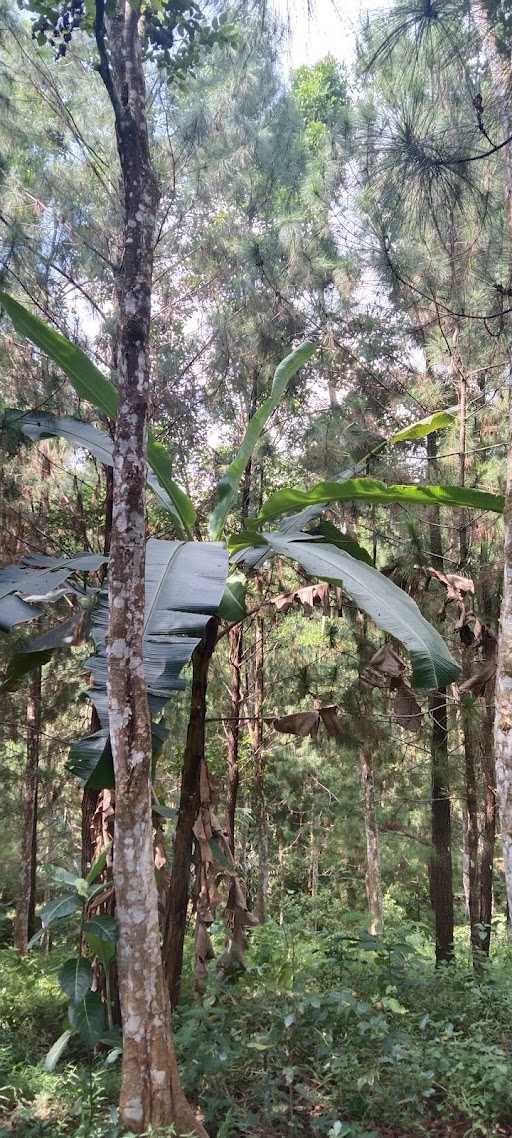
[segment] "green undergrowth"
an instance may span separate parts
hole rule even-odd
[[[280,915],[252,933],[246,972],[230,978],[221,987],[213,976],[202,1008],[190,1002],[190,945],[183,1002],[175,1019],[177,1045],[186,1092],[202,1109],[211,1138],[282,1138],[292,1135],[302,1138],[380,1138],[450,1134],[494,1137],[512,1134],[512,956],[503,928],[498,927],[492,960],[475,979],[464,932],[457,934],[457,964],[434,971],[429,930],[405,921],[391,907],[383,940],[369,937],[361,928],[361,915],[348,916],[326,902],[300,903],[289,897]],[[91,1061],[77,1043],[54,1073],[45,1073],[41,1060],[65,1024],[65,1002],[55,981],[63,952],[19,960],[12,949],[1,949],[0,960],[0,1136],[120,1138],[115,1111],[119,1077],[118,1067],[106,1067],[103,1055]],[[214,931],[220,947],[223,930]]]

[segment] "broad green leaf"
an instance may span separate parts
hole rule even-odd
[[[77,617],[62,623],[46,632],[25,645],[13,655],[9,661],[3,682],[0,686],[0,692],[10,692],[16,690],[25,677],[34,669],[42,666],[50,661],[56,649],[71,645],[76,634],[77,624]]]
[[[224,593],[218,611],[218,616],[222,619],[232,623],[238,622],[244,619],[247,614],[245,600],[247,588],[247,584],[245,576],[240,573],[231,573],[227,580]]]
[[[118,395],[116,387],[106,379],[80,348],[32,313],[7,293],[0,291],[0,301],[10,317],[18,333],[31,341],[54,361],[66,374],[80,397],[87,400],[99,411],[112,420],[117,415]],[[181,533],[190,536],[195,519],[195,510],[188,496],[179,488],[171,477],[169,458],[164,447],[150,437],[147,450],[148,461],[162,486],[169,496]]]
[[[228,568],[227,552],[222,543],[184,542],[149,539],[146,549],[145,582],[145,609],[143,642],[144,670],[152,718],[156,719],[174,692],[186,686],[180,674],[204,634],[209,619],[216,614],[224,591]],[[108,618],[108,598],[106,592],[102,592],[92,620],[92,634],[97,646],[96,655],[87,660],[85,666],[93,675],[93,687],[90,694],[97,710],[102,727],[106,729],[108,725],[106,634]]]
[[[311,540],[299,540],[305,535],[288,535],[274,533],[265,535],[270,547],[278,554],[295,560],[311,575],[341,586],[361,610],[373,619],[378,626],[403,643],[410,653],[413,670],[413,685],[418,688],[432,689],[444,687],[459,677],[461,669],[450,654],[441,636],[423,617],[412,598],[377,570],[334,546]]]
[[[389,444],[394,444],[407,441],[411,441],[426,437],[436,431],[449,428],[455,425],[456,419],[454,415],[447,411],[438,411],[397,432],[388,439]]]
[[[390,485],[375,479],[362,477],[350,479],[342,483],[323,481],[308,491],[288,487],[277,492],[263,505],[259,520],[263,523],[287,513],[320,503],[354,501],[359,500],[383,505],[394,503],[429,506],[451,506],[503,513],[504,496],[465,487],[428,485]]]
[[[212,540],[218,540],[222,534],[226,517],[236,498],[241,479],[258,441],[269,419],[285,394],[289,381],[296,373],[312,356],[317,349],[313,343],[306,341],[295,349],[280,363],[275,372],[270,396],[264,401],[249,421],[244,438],[237,454],[218,484],[217,493],[217,503],[209,519],[209,533]]]
[[[263,558],[269,552],[267,544],[265,540],[265,534],[258,533],[257,529],[246,527],[242,531],[229,535],[226,540],[228,550],[231,557],[246,549],[254,547]],[[256,519],[254,519],[255,524],[256,526]]]
[[[59,885],[72,885],[72,889],[77,889],[77,885],[82,879],[81,874],[73,873],[68,869],[64,869],[59,865],[48,865],[43,867],[46,868],[50,881],[55,882]]]
[[[87,885],[92,885],[105,868],[107,861],[107,859],[111,849],[111,843],[108,843],[92,864],[86,876]]]
[[[117,924],[113,917],[99,914],[89,919],[84,926],[84,931],[88,940],[92,935],[99,941],[112,944],[116,944],[118,935]]]
[[[362,560],[369,565],[374,565],[369,554],[358,542],[344,534],[329,521],[320,521],[314,530],[309,531],[313,537],[318,537],[327,542],[343,550],[358,560]]]
[[[44,928],[48,927],[54,923],[70,916],[78,910],[82,908],[82,899],[76,894],[71,894],[56,898],[46,904],[39,915]]]
[[[34,607],[34,602],[50,603],[69,593],[83,592],[82,584],[79,588],[75,574],[97,570],[105,562],[105,558],[97,554],[82,553],[68,557],[53,557],[38,555],[23,558],[19,564],[7,566],[0,570],[0,630],[8,632],[17,624],[32,620],[42,615],[42,609]]]
[[[69,1018],[72,1028],[78,1032],[83,1042],[92,1050],[100,1041],[105,1031],[105,1011],[104,1006],[98,993],[89,991],[79,1003],[69,1005],[68,1012]]]
[[[108,730],[105,728],[90,736],[86,736],[76,742],[71,746],[66,766],[68,771],[82,782],[89,789],[97,789],[114,788],[115,782],[113,760]],[[157,758],[168,735],[168,731],[161,723],[152,723],[153,759]]]
[[[22,414],[13,411],[5,412],[4,421],[8,425],[15,420],[19,431],[35,441],[41,438],[55,437],[65,439],[70,445],[85,449],[103,464],[107,466],[113,466],[113,442],[109,435],[90,424],[72,417],[59,417],[40,412],[29,412]],[[165,487],[169,474],[169,461],[167,453],[162,445],[154,441],[150,445],[153,457],[153,471],[147,472],[147,483],[167,510],[177,519],[180,535],[184,533],[183,519],[186,515],[192,525],[195,518],[187,509],[188,498],[172,480],[172,496]],[[159,477],[154,473],[157,468]]]
[[[66,961],[59,972],[59,985],[72,1003],[78,1003],[85,997],[91,986],[92,975],[91,964],[90,960],[80,956]]]
[[[72,1029],[66,1029],[54,1043],[46,1055],[43,1066],[45,1071],[49,1073],[54,1071],[67,1046],[70,1039],[74,1033]]]
[[[100,959],[104,969],[108,971],[116,955],[117,933],[117,926],[115,920],[108,916],[98,915],[91,918],[84,927],[84,933],[91,952]]]
[[[89,789],[95,789],[114,788],[115,784],[113,762],[108,730],[104,729],[78,740],[71,746],[66,766],[68,771],[82,782]]]

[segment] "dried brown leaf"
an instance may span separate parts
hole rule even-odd
[[[406,683],[402,683],[396,693],[393,712],[393,718],[403,729],[411,731],[416,731],[420,728],[422,720],[422,710],[412,690]]]

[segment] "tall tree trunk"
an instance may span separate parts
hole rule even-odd
[[[259,612],[255,618],[254,677],[254,694],[253,711],[254,717],[253,740],[253,749],[255,769],[255,810],[257,834],[258,868],[255,914],[260,923],[265,922],[268,887],[269,870],[268,859],[268,826],[265,789],[263,747],[264,743],[263,720],[264,692],[264,618]]]
[[[243,625],[240,623],[230,630],[229,635],[230,692],[229,709],[229,719],[227,727],[227,760],[228,776],[226,818],[226,827],[231,854],[235,855],[235,819],[239,784],[240,780],[239,764],[240,713],[242,702],[241,673],[243,658]]]
[[[490,951],[491,925],[493,906],[493,873],[496,825],[496,776],[494,756],[494,741],[493,737],[494,715],[493,697],[487,695],[484,721],[482,725],[482,740],[481,761],[484,787],[483,816],[480,841],[480,908],[479,917],[481,928],[481,951],[488,956]]]
[[[437,963],[452,961],[454,954],[453,936],[454,927],[451,838],[451,813],[450,809],[447,731],[447,707],[445,690],[441,689],[432,693],[429,700],[429,712],[432,722],[431,748],[432,766],[432,856],[430,866],[430,891],[435,920],[435,946]]]
[[[367,858],[366,881],[366,888],[370,920],[369,925],[369,931],[374,935],[381,936],[383,931],[383,908],[379,850],[379,838],[375,804],[375,787],[373,761],[370,749],[364,745],[360,752],[360,764],[361,780],[363,791],[365,827]]]
[[[473,711],[463,703],[461,710],[464,744],[465,812],[464,824],[465,834],[465,851],[467,858],[467,901],[473,962],[477,966],[481,957],[479,865],[479,835],[477,773],[478,762],[477,755],[477,737]],[[463,673],[466,678],[470,673],[470,664],[467,649],[463,649]]]
[[[235,819],[240,779],[239,760],[240,714],[242,703],[241,674],[244,648],[243,626],[241,622],[229,631],[230,692],[229,717],[227,728],[227,757],[228,777],[226,815],[226,826],[231,854],[235,855]],[[252,471],[252,462],[250,458],[245,468],[241,489],[241,505],[240,514],[241,524],[248,517],[250,506]],[[259,370],[253,369],[251,392],[247,419],[248,423],[258,407]]]
[[[432,724],[431,741],[432,815],[431,819],[432,853],[430,864],[430,890],[431,902],[434,913],[436,962],[451,961],[454,955],[453,935],[454,921],[451,837],[451,813],[449,791],[449,774],[446,691],[441,689],[431,693],[429,700],[429,712]],[[429,511],[429,526],[430,546],[435,566],[440,572],[444,569],[439,512],[438,506]],[[437,455],[436,436],[432,433],[427,440],[427,453],[430,466],[434,465]]]
[[[82,794],[81,813],[81,873],[84,878],[95,858],[101,853],[103,846],[103,827],[98,827],[98,820],[101,813],[99,809],[104,791],[91,789],[85,787]],[[113,475],[112,468],[104,466],[104,470],[106,487],[103,544],[103,552],[106,557],[109,553],[111,541],[112,527]],[[90,731],[92,735],[101,728],[101,723],[95,707],[92,706]],[[104,566],[100,574],[102,581],[108,570]]]
[[[173,849],[173,858],[163,942],[163,957],[171,1004],[174,1009],[178,1005],[183,958],[183,950],[190,890],[190,874],[193,850],[193,827],[200,808],[199,776],[202,762],[205,756],[205,724],[208,674],[210,661],[215,647],[219,620],[213,619],[208,623],[204,639],[196,648],[192,658],[193,670],[190,713],[183,762],[179,809]]]
[[[122,1126],[137,1133],[174,1124],[178,1134],[190,1133],[202,1136],[206,1133],[187,1103],[181,1087],[171,1033],[169,999],[162,966],[157,892],[154,869],[151,797],[151,724],[144,678],[143,654],[145,542],[145,494],[149,348],[154,234],[159,192],[151,161],[146,116],[146,95],[139,25],[140,14],[127,0],[118,0],[114,13],[106,18],[101,0],[97,0],[95,30],[100,59],[99,68],[113,107],[124,194],[123,253],[116,274],[118,377],[119,396],[114,447],[114,476],[109,583],[109,619],[107,653],[107,678],[110,734],[116,783],[116,828],[114,858],[114,878],[119,939],[117,960],[123,1032],[123,1051],[120,1114]]]
[[[20,871],[19,890],[16,906],[14,941],[17,951],[22,955],[26,954],[28,942],[34,931],[37,841],[38,768],[39,760],[41,698],[41,668],[36,668],[30,677],[26,713],[26,763],[24,777],[24,802],[20,858],[21,867]]]
[[[497,803],[499,810],[504,869],[507,895],[508,911],[512,913],[512,394],[509,386],[507,476],[504,513],[504,563],[503,592],[500,622],[495,700],[494,736]],[[474,15],[482,34],[483,48],[488,60],[496,95],[496,107],[504,139],[512,134],[512,71],[509,42],[493,24],[488,6],[481,1],[475,4]],[[508,242],[509,285],[512,279],[512,148],[508,145],[501,150],[503,165]],[[495,9],[495,19],[499,18]]]
[[[479,859],[478,774],[478,756],[480,729],[474,715],[463,700],[461,710],[462,729],[464,744],[465,809],[464,814],[464,849],[467,872],[467,902],[473,963],[477,967],[481,960]],[[458,346],[458,329],[452,338],[452,356],[455,372],[458,379],[459,411],[459,484],[464,487],[466,479],[466,426],[467,404],[467,377]],[[466,511],[461,511],[459,534],[459,547],[460,569],[464,569],[468,555],[468,536]],[[472,656],[468,648],[462,646],[462,662],[463,676],[466,680],[472,673]]]
[[[494,726],[496,787],[500,821],[504,868],[509,912],[512,912],[512,399],[509,395],[509,444],[507,468],[507,483],[504,516],[505,537],[503,593],[500,620],[498,648],[498,660],[495,695],[495,715]]]

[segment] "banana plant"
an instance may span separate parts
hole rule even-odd
[[[355,477],[356,468],[333,482],[323,482],[309,490],[286,488],[273,495],[262,507],[260,517],[249,521],[245,532],[231,541],[232,562],[253,566],[274,553],[297,562],[310,574],[342,586],[355,603],[382,628],[402,642],[411,653],[414,685],[425,688],[443,686],[457,678],[460,670],[437,631],[423,617],[409,595],[367,563],[367,554],[324,521],[311,533],[305,527],[318,520],[326,506],[333,501],[403,502],[418,505],[440,504],[501,512],[504,500],[497,495],[466,488],[435,486],[389,486],[371,478]],[[238,621],[243,610],[243,582],[238,574],[225,589],[213,588],[207,604],[200,604],[200,619],[191,624],[184,599],[178,599],[172,585],[173,569],[185,564],[193,549],[196,570],[204,559],[204,571],[193,594],[199,598],[215,562],[218,570],[221,546],[215,543],[149,542],[145,582],[150,603],[146,614],[145,667],[152,710],[160,712],[171,691],[180,686],[179,673],[197,642],[189,633],[200,633],[212,612]],[[76,391],[109,417],[115,415],[117,392],[80,350],[5,293],[0,293],[0,300],[19,331],[50,356],[68,375]],[[316,347],[307,341],[285,358],[276,371],[270,395],[252,417],[239,450],[219,484],[216,503],[210,518],[209,533],[219,541],[238,491],[243,471],[270,417],[286,391],[291,378],[312,356]],[[32,438],[60,436],[87,448],[104,462],[112,462],[112,442],[107,434],[74,419],[31,414],[26,416],[26,433]],[[106,597],[102,595],[93,624],[97,652],[90,664],[94,677],[93,695],[102,723],[102,737],[83,745],[90,759],[95,748],[99,758],[105,757],[106,729]],[[194,506],[170,477],[170,467],[150,443],[147,455],[153,474],[169,496],[175,533],[188,533],[195,516]],[[431,431],[452,425],[453,417],[447,412],[439,412],[391,437],[390,444],[426,436]],[[278,532],[268,532],[262,527],[285,514]],[[177,578],[185,589],[191,575],[185,571]],[[161,579],[156,594],[152,596],[153,573]],[[170,638],[181,637],[178,647],[170,651]],[[27,596],[17,590],[22,604],[27,603]],[[181,614],[180,627],[176,628],[177,614]],[[165,599],[169,587],[172,604]],[[24,430],[22,415],[18,424]]]
[[[111,1046],[106,1059],[107,1064],[113,1062],[121,1052],[121,1031],[113,1025],[110,985],[111,970],[116,956],[117,926],[112,916],[94,913],[94,904],[105,891],[105,883],[97,880],[105,868],[108,852],[106,847],[94,862],[85,879],[61,867],[49,867],[49,879],[59,886],[66,886],[66,892],[58,895],[46,904],[40,912],[41,928],[29,943],[29,947],[40,941],[49,931],[62,930],[71,921],[75,922],[78,950],[77,954],[64,962],[58,974],[59,986],[68,998],[68,1013],[69,1027],[62,1033],[49,1050],[44,1063],[46,1071],[53,1071],[73,1036],[78,1036],[83,1044],[92,1051],[100,1043]],[[93,979],[92,956],[101,960],[105,977],[106,998],[104,1003],[98,992],[92,990]],[[83,954],[87,948],[91,956]]]

